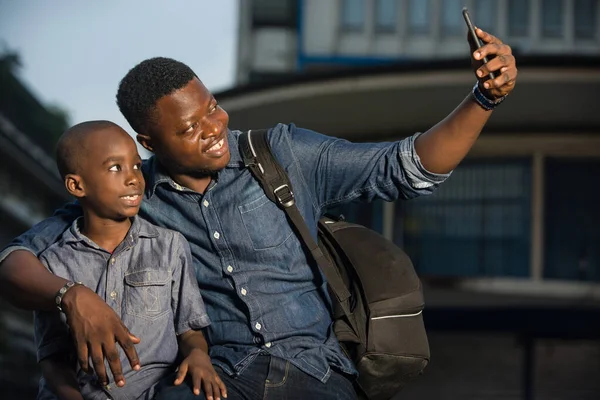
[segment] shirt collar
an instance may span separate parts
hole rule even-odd
[[[146,183],[145,191],[146,193],[146,198],[151,198],[155,191],[156,187],[160,184],[165,183],[169,184],[173,186],[175,182],[167,175],[166,171],[159,162],[156,157],[157,156],[153,156],[143,162],[143,168],[144,176]]]
[[[238,130],[234,131],[228,131],[228,141],[230,153],[230,160],[226,168],[238,168],[243,165],[243,159],[241,155],[239,150],[239,146],[238,137],[242,132]]]
[[[130,246],[134,245],[138,238],[144,237],[145,238],[153,238],[159,236],[159,230],[153,225],[135,215],[132,219],[132,224],[124,240],[126,240]],[[83,221],[83,216],[76,219],[71,225],[69,229],[63,234],[63,239],[65,243],[84,242],[90,244],[95,245],[91,240],[80,231],[80,225]]]
[[[168,174],[166,170],[157,159],[156,156],[153,156],[143,162],[143,170],[146,183],[146,198],[151,198],[154,194],[157,186],[166,183],[178,191],[182,191],[184,188],[173,180]],[[227,168],[238,168],[243,167],[243,160],[239,150],[238,137],[241,132],[239,131],[232,131],[228,129],[227,136],[230,154],[230,160],[226,167]]]

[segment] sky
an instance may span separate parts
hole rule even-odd
[[[131,68],[144,59],[156,56],[170,57],[188,64],[211,91],[216,92],[233,86],[236,66],[238,14],[238,0],[115,0],[93,1],[69,0],[0,0],[0,51],[15,51],[19,54],[22,66],[17,72],[23,82],[43,104],[59,106],[68,112],[71,124],[94,119],[108,119],[120,125],[132,135],[132,130],[120,113],[115,103],[115,96],[119,81]]]

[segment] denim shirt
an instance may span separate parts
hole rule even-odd
[[[229,131],[228,136],[231,158],[227,167],[217,173],[203,195],[178,185],[164,171],[154,157],[142,166],[147,180],[145,198],[140,215],[158,225],[177,230],[188,239],[194,259],[197,279],[212,323],[206,330],[213,362],[229,374],[241,373],[261,351],[283,358],[320,381],[327,382],[332,367],[349,374],[356,373],[352,363],[343,354],[333,332],[325,283],[312,259],[308,258],[281,210],[266,197],[262,189],[245,167],[238,149],[239,131]],[[269,131],[269,141],[275,155],[289,175],[299,209],[316,239],[317,220],[328,208],[355,200],[361,201],[406,199],[430,193],[449,175],[432,174],[424,169],[414,148],[414,141],[419,134],[393,143],[353,143],[289,125],[280,124]],[[15,240],[0,256],[0,261],[12,250],[24,248],[37,254],[55,239],[73,217],[72,211],[61,213],[39,224]]]
[[[136,347],[141,365],[140,371],[133,371],[124,353],[120,350],[120,359],[127,384],[121,388],[111,385],[104,389],[94,377],[78,370],[78,380],[83,398],[144,399],[153,397],[155,384],[174,370],[174,363],[178,355],[178,344],[176,336],[192,329],[197,331],[210,323],[195,277],[189,247],[180,233],[157,227],[139,218],[135,218],[126,237],[112,254],[98,246],[79,231],[80,216],[64,234],[61,239],[39,255],[40,261],[54,274],[70,280],[80,282],[97,293],[121,318],[125,325],[142,340]],[[58,311],[50,312],[35,312],[35,337],[38,361],[57,354],[64,355],[75,354],[71,336]]]

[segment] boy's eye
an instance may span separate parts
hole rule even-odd
[[[117,172],[121,170],[120,165],[114,165],[109,168],[109,171]]]
[[[139,163],[137,164],[135,164],[134,167],[135,170],[139,170],[141,168],[141,164]]]

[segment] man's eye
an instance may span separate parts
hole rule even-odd
[[[215,103],[211,108],[209,112],[210,112],[210,114],[214,113],[217,109],[218,107],[218,103]]]
[[[193,124],[189,126],[187,130],[184,132],[188,133],[194,131],[198,126],[198,122],[194,122]]]
[[[137,163],[139,164],[135,164],[134,167],[135,170],[139,170],[141,167],[141,163]]]
[[[114,165],[109,168],[109,171],[117,172],[121,170],[121,169],[120,165]]]

